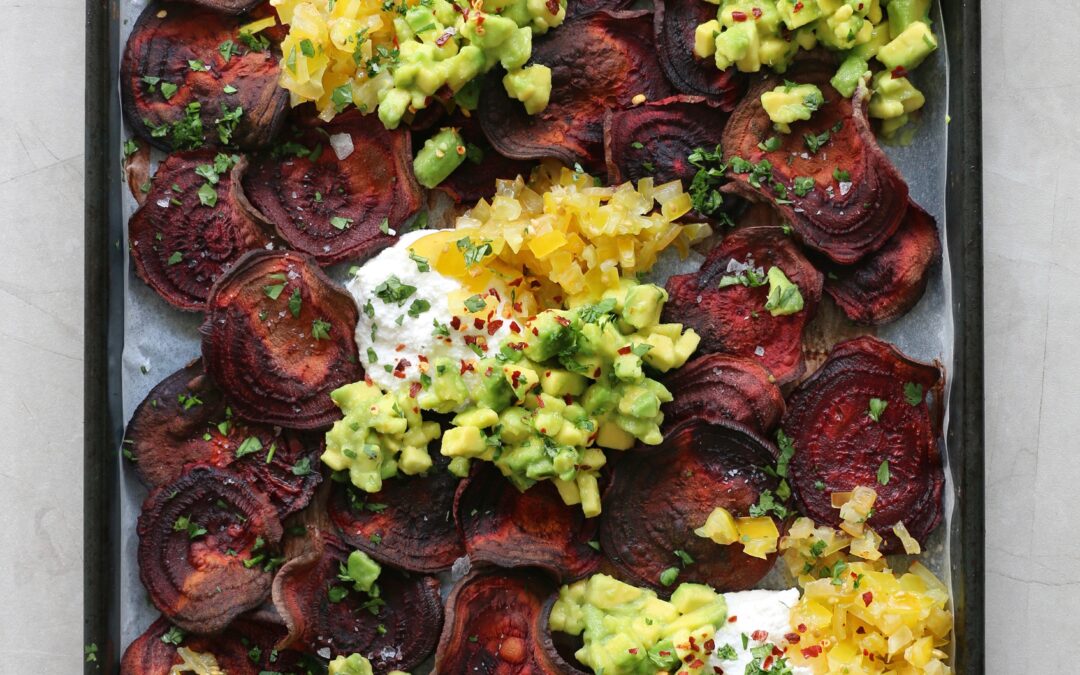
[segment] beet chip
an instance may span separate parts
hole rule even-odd
[[[251,17],[230,16],[192,4],[154,2],[146,7],[132,30],[121,62],[120,81],[123,112],[133,132],[165,151],[198,148],[204,145],[252,148],[264,145],[271,140],[284,121],[289,93],[278,85],[280,55],[275,44],[255,50],[240,40],[239,30]]]
[[[783,415],[785,404],[781,391],[773,382],[769,373],[761,364],[749,359],[721,354],[709,354],[697,358],[670,373],[664,381],[666,387],[677,394],[672,401],[663,406],[665,429],[669,430],[687,420],[700,419],[710,422],[730,421],[746,425],[761,435],[768,435]]]
[[[455,492],[460,480],[446,469],[449,459],[434,453],[434,466],[424,475],[408,476],[402,474],[383,482],[383,489],[376,493],[366,493],[345,482],[335,482],[328,508],[329,516],[346,544],[363,551],[378,561],[415,572],[432,573],[448,569],[466,552],[452,515]]]
[[[189,2],[193,4],[198,5],[226,14],[240,14],[251,10],[260,5],[265,0],[181,0],[184,2]]]
[[[141,579],[153,604],[174,623],[185,630],[196,633],[213,633],[227,626],[236,616],[262,603],[268,596],[276,562],[274,550],[282,535],[282,529],[275,510],[267,497],[238,475],[207,466],[195,466],[174,482],[157,487],[148,496],[138,520],[138,563]]]
[[[797,380],[805,370],[801,335],[815,312],[821,297],[822,275],[809,263],[789,236],[784,233],[767,207],[760,206],[747,212],[740,221],[740,227],[730,233],[709,254],[698,273],[670,277],[666,287],[671,300],[664,306],[663,321],[683,323],[702,337],[698,353],[717,352],[755,360],[767,368],[779,386]],[[774,315],[766,307],[772,285],[765,279],[773,266],[780,269],[791,283],[797,286],[803,299],[803,309],[791,314]]]
[[[289,142],[252,158],[250,168],[243,182],[244,190],[259,219],[272,224],[280,236],[294,248],[315,257],[322,264],[362,259],[395,242],[394,235],[422,205],[422,195],[412,171],[412,152],[409,132],[404,129],[394,131],[386,130],[375,116],[364,116],[353,110],[337,117],[328,124],[298,128]]]
[[[332,657],[360,653],[371,662],[376,673],[383,673],[392,670],[409,670],[423,662],[435,648],[443,618],[438,579],[428,576],[415,576],[384,566],[376,582],[378,596],[356,590],[351,582],[338,578],[351,552],[335,538],[322,534],[313,551],[289,561],[275,578],[273,590],[274,603],[289,629],[289,635],[281,645],[316,651],[329,650]]]
[[[723,147],[730,163],[728,172],[733,181],[724,188],[752,199],[772,201],[801,241],[840,264],[851,264],[881,247],[896,231],[907,210],[908,186],[878,146],[866,116],[866,101],[844,98],[828,83],[836,68],[829,58],[813,54],[803,58],[783,75],[774,75],[756,83],[733,113],[723,135]],[[787,82],[818,85],[826,103],[812,115],[812,119],[791,125],[791,133],[785,134],[776,131],[760,100],[761,95]]]
[[[137,473],[146,486],[155,487],[176,481],[188,466],[198,463],[231,470],[268,496],[282,519],[307,505],[322,477],[317,465],[323,448],[322,434],[297,432],[267,425],[244,422],[232,415],[228,402],[204,373],[201,361],[197,361],[171,375],[156,386],[134,412],[125,434],[124,454],[132,460]],[[297,466],[315,469],[310,471],[293,471]]]
[[[604,10],[611,11],[628,9],[633,4],[633,0],[568,0],[566,4],[566,16],[567,20],[588,14],[594,12]]]
[[[203,311],[212,284],[246,252],[266,247],[270,240],[257,221],[243,209],[239,181],[247,163],[242,158],[232,166],[232,158],[209,150],[173,153],[160,164],[147,200],[129,220],[129,247],[137,275],[169,303],[182,310]]]
[[[793,441],[795,452],[789,471],[791,486],[800,511],[817,522],[836,526],[840,524],[839,510],[831,505],[831,493],[849,491],[860,485],[874,489],[878,494],[868,525],[883,538],[882,553],[901,549],[891,527],[902,521],[910,535],[922,543],[941,520],[944,476],[936,440],[937,434],[924,396],[943,377],[937,367],[913,361],[889,344],[867,335],[835,345],[826,362],[791,394],[781,427]]]
[[[667,96],[672,92],[662,73],[653,44],[651,12],[646,11],[606,12],[601,10],[568,22],[534,42],[531,63],[550,66],[552,73],[552,89],[548,106],[536,115],[527,114],[522,103],[509,97],[504,90],[501,72],[490,74],[485,80],[477,113],[486,136],[496,150],[508,157],[518,159],[556,158],[568,164],[577,162],[596,174],[603,170],[603,121],[605,111]]]
[[[465,547],[472,561],[490,563],[503,567],[541,567],[565,582],[576,580],[596,571],[602,559],[595,539],[599,520],[585,518],[580,508],[565,505],[551,481],[542,481],[522,492],[504,478],[495,467],[486,463],[460,487],[456,501],[455,514],[465,540]]]
[[[703,583],[725,592],[752,588],[772,567],[776,553],[762,559],[747,555],[739,543],[724,546],[695,534],[715,508],[723,507],[736,517],[745,517],[767,489],[775,492],[779,481],[765,472],[775,462],[776,449],[748,429],[728,422],[712,424],[694,420],[671,431],[657,450],[628,452],[614,469],[611,488],[604,497],[601,524],[601,547],[626,582],[641,586],[647,586],[666,594],[675,588],[660,583],[662,573],[673,566],[679,570],[678,582]]]
[[[235,412],[244,419],[296,429],[319,429],[330,425],[341,414],[329,396],[332,390],[362,378],[353,332],[359,315],[351,296],[333,282],[307,257],[293,252],[256,251],[245,255],[212,289],[203,326],[202,352],[207,371],[226,395]]]
[[[942,253],[940,238],[934,218],[911,201],[907,213],[898,231],[877,251],[851,266],[827,265],[828,274],[825,281],[825,290],[850,319],[862,324],[879,325],[896,320],[912,309],[923,296],[929,279],[928,269],[940,262]]]
[[[447,615],[435,660],[435,672],[477,675],[563,675],[564,671],[553,666],[541,648],[541,634],[547,633],[546,624],[540,624],[545,602],[557,587],[545,577],[523,570],[491,570],[475,572],[458,582],[450,594],[446,609]]]
[[[734,68],[718,70],[713,58],[699,59],[693,54],[696,26],[716,18],[716,4],[699,0],[653,0],[656,42],[661,64],[668,79],[677,90],[686,94],[705,96],[730,112],[735,106],[745,86],[745,77]]]

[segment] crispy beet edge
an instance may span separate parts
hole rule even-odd
[[[785,402],[779,387],[772,381],[770,373],[759,363],[745,358],[714,353],[698,357],[668,375],[664,381],[666,387],[678,395],[663,407],[666,431],[688,420],[702,419],[708,422],[730,421],[745,425],[762,435],[768,435],[780,420],[785,409]]]
[[[723,145],[727,158],[737,156],[758,166],[763,160],[771,163],[770,177],[752,185],[751,173],[738,173],[729,167],[730,182],[723,189],[748,198],[773,203],[785,221],[790,223],[802,243],[821,252],[837,263],[851,264],[881,247],[895,232],[907,209],[908,186],[879,147],[866,117],[866,103],[860,90],[853,99],[844,98],[828,83],[836,68],[831,58],[818,52],[803,57],[786,74],[759,80],[734,111],[724,131]],[[789,134],[777,133],[760,102],[761,94],[783,84],[785,79],[820,87],[826,102],[809,121],[794,123]],[[802,197],[794,192],[796,177],[813,178],[814,186]],[[829,139],[815,153],[810,152],[806,137],[827,134]],[[780,141],[778,149],[767,152],[758,145],[774,136]],[[836,170],[847,171],[850,180],[841,182],[833,175]]]
[[[309,257],[293,252],[254,251],[245,255],[215,284],[208,302],[206,318],[202,326],[202,353],[208,374],[225,393],[237,414],[247,420],[297,429],[321,429],[341,416],[329,395],[332,390],[363,377],[353,333],[359,313],[351,297],[323,273]]]
[[[561,675],[587,675],[587,671],[583,670],[581,664],[576,660],[575,653],[583,644],[581,637],[559,632],[552,631],[550,625],[550,614],[555,603],[559,598],[558,593],[552,593],[544,603],[537,620],[537,630],[540,653],[545,660],[545,665]]]
[[[539,621],[545,600],[556,590],[556,586],[544,576],[524,569],[510,570],[489,569],[473,572],[455,585],[448,599],[446,609],[447,614],[435,659],[435,673],[475,673],[483,675],[561,675],[562,671],[553,667],[540,648]]]
[[[882,552],[895,552],[901,548],[891,529],[901,520],[912,536],[922,543],[941,520],[944,476],[937,444],[937,434],[924,396],[943,377],[938,367],[911,360],[892,345],[872,337],[865,336],[837,344],[824,364],[792,393],[781,425],[796,447],[789,471],[791,486],[800,511],[817,522],[839,526],[839,510],[831,507],[831,493],[848,491],[859,485],[874,488],[878,495],[869,524],[884,540]],[[871,397],[888,402],[876,423],[868,414]],[[922,399],[913,405],[906,399],[905,384],[921,386]],[[883,462],[888,460],[890,477],[886,486],[876,478]],[[825,489],[814,487],[819,480]]]
[[[735,107],[745,86],[745,77],[734,68],[719,71],[713,59],[699,59],[693,53],[694,37],[697,26],[716,17],[716,5],[695,0],[654,0],[654,23],[656,44],[661,64],[668,79],[675,88],[682,93],[707,97],[729,112]]]
[[[508,158],[502,155],[488,142],[481,129],[476,112],[467,117],[459,111],[449,118],[447,126],[457,127],[472,154],[447,178],[435,188],[447,194],[458,204],[470,204],[481,199],[490,199],[495,195],[497,179],[511,180],[520,175],[527,179],[535,162]],[[479,161],[475,161],[476,151],[479,151]],[[475,151],[469,146],[475,146]]]
[[[350,551],[336,538],[324,534],[318,536],[313,550],[288,562],[274,580],[273,593],[274,603],[288,628],[288,637],[280,644],[316,651],[327,648],[333,656],[360,653],[370,660],[376,672],[411,669],[425,660],[434,649],[442,627],[443,616],[438,580],[429,576],[413,576],[389,567],[384,567],[377,582],[383,603],[370,603],[369,595],[350,589],[336,602],[331,600],[330,589],[347,587],[338,577],[341,565],[346,562]]]
[[[259,52],[249,50],[238,40],[238,29],[248,21],[247,17],[229,16],[194,4],[174,3],[150,3],[139,17],[128,39],[121,63],[120,81],[123,112],[132,130],[144,140],[166,151],[199,147],[204,142],[212,146],[234,144],[242,148],[260,147],[271,141],[285,119],[289,93],[277,85],[280,55],[276,45]],[[234,111],[239,106],[243,111],[227,144],[221,141],[218,126],[226,111]],[[171,126],[185,118],[188,106],[193,103],[201,105],[197,115],[201,125],[182,124],[184,130],[178,135]],[[219,49],[219,45],[231,39],[242,53],[232,54],[227,61]],[[161,83],[177,85],[176,91],[167,99],[161,91]],[[200,60],[210,69],[194,71],[188,60]],[[171,127],[164,135],[154,136],[153,128]],[[223,92],[227,84],[238,90],[233,95]]]
[[[686,159],[697,148],[713,149],[721,143],[722,130],[728,115],[702,97],[680,95],[622,110],[614,110],[606,112],[604,124],[604,143],[609,182],[615,184],[651,177],[657,185],[679,179],[687,188],[698,170]]]
[[[174,482],[158,487],[148,496],[138,520],[138,562],[141,579],[153,604],[174,623],[188,631],[201,634],[219,631],[241,613],[258,605],[267,597],[273,575],[261,564],[243,564],[263,552],[270,557],[283,532],[276,511],[267,497],[238,475],[207,466],[195,466]],[[256,541],[262,538],[262,545],[256,554]]]
[[[182,1],[201,6],[225,14],[240,14],[249,11],[262,4],[263,0],[180,0]]]
[[[633,0],[580,0],[576,2],[572,0],[568,0],[566,4],[566,19],[568,20],[589,14],[598,11],[611,11],[626,10],[633,4]]]
[[[478,114],[482,128],[492,146],[505,156],[517,159],[534,159],[554,157],[568,164],[578,162],[593,172],[603,171],[603,119],[605,110],[629,107],[636,96],[643,95],[647,101],[661,99],[673,93],[664,77],[653,47],[652,23],[649,11],[599,11],[571,20],[534,43],[531,62],[549,66],[552,72],[552,90],[548,106],[536,115],[528,115],[522,104],[506,95],[499,73],[491,73],[484,81]]]
[[[465,541],[465,547],[471,560],[509,568],[530,566],[543,568],[564,582],[579,579],[597,570],[603,557],[589,545],[595,538],[598,527],[597,519],[586,519],[579,508],[564,504],[553,484],[548,481],[540,482],[522,493],[491,465],[484,463],[459,488],[455,502],[455,516]]]
[[[318,128],[297,127],[288,148],[305,148],[300,154],[279,148],[256,156],[243,182],[244,190],[256,218],[273,225],[280,237],[295,249],[313,256],[322,264],[363,259],[393,243],[397,239],[387,231],[398,230],[422,207],[423,196],[412,170],[411,138],[408,129],[386,130],[375,116],[364,116],[353,110]],[[348,135],[354,150],[341,160],[328,142],[328,136]]]
[[[899,229],[881,248],[852,266],[843,266],[825,263],[826,272],[825,289],[848,318],[861,324],[880,325],[895,321],[913,308],[923,296],[929,280],[929,269],[940,263],[942,252],[941,242],[935,219],[913,202],[910,201],[907,213]]]
[[[697,420],[683,424],[667,434],[662,445],[654,450],[629,452],[613,473],[612,486],[604,498],[600,537],[602,549],[623,579],[640,586],[647,586],[665,595],[675,589],[660,584],[661,573],[669,567],[680,567],[680,559],[672,552],[683,549],[695,562],[680,569],[679,582],[705,583],[723,592],[752,588],[771,568],[777,554],[761,559],[746,555],[738,544],[722,546],[694,534],[694,529],[702,526],[714,508],[723,507],[737,517],[746,516],[765,490],[775,490],[779,482],[764,471],[774,462],[776,448],[748,428],[728,422],[710,424]]]
[[[701,335],[699,353],[722,353],[755,360],[768,369],[777,384],[781,386],[798,379],[805,371],[802,343],[803,332],[815,313],[821,297],[823,278],[776,222],[772,213],[764,205],[748,210],[740,220],[740,227],[730,233],[708,255],[698,273],[672,276],[666,286],[670,298],[663,310],[664,320],[683,323]],[[719,286],[732,260],[745,264],[751,256],[766,275],[771,266],[779,267],[800,290],[804,300],[804,309],[794,314],[773,317],[765,308],[769,286],[750,287],[741,285]]]
[[[148,197],[129,221],[129,247],[137,275],[170,304],[185,311],[202,311],[213,284],[246,252],[264,248],[272,241],[243,207],[239,184],[247,161],[241,158],[230,171],[220,176],[214,189],[218,199],[213,206],[203,204],[199,192],[207,180],[195,172],[199,166],[214,166],[215,152],[210,149],[170,154],[159,166]]]
[[[378,561],[415,572],[432,573],[449,569],[457,559],[466,553],[452,514],[455,494],[459,480],[445,468],[449,459],[435,454],[433,467],[424,475],[410,476],[400,475],[384,482],[381,492],[370,494],[355,488],[348,482],[335,482],[327,513],[345,543],[366,553]]]

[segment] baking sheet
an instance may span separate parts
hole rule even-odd
[[[922,301],[905,317],[892,325],[878,329],[877,334],[917,359],[942,362],[948,376],[944,398],[948,402],[954,372],[954,308],[945,217],[946,201],[946,150],[948,146],[949,73],[948,52],[939,2],[935,1],[933,15],[940,48],[912,76],[928,99],[911,145],[883,147],[908,182],[912,198],[936,218],[943,241],[943,265],[934,272]],[[155,384],[199,355],[198,327],[202,315],[182,313],[169,306],[133,274],[128,256],[124,256],[123,349],[120,371],[124,423]],[[120,544],[119,603],[121,650],[144,630],[159,614],[149,601],[137,574],[135,523],[146,491],[132,471],[121,462],[115,465],[119,490]],[[940,439],[946,478],[944,520],[927,545],[921,560],[938,574],[950,588],[954,590],[950,532],[958,528],[956,490],[948,458],[960,448],[950,448]],[[120,2],[120,46],[124,41],[146,2]],[[125,223],[138,205],[124,189],[121,209]],[[654,276],[660,280],[683,265],[669,258]],[[763,585],[775,587],[788,585],[776,567]],[[946,407],[944,428],[949,429],[949,411]],[[113,150],[119,159],[121,148]]]

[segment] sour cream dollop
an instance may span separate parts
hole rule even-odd
[[[753,656],[753,649],[767,643],[776,646],[782,651],[788,644],[787,635],[795,633],[790,624],[790,611],[801,596],[796,588],[779,591],[767,590],[755,590],[725,593],[728,619],[717,631],[714,638],[716,650],[709,659],[705,672],[720,672],[741,675],[745,672],[748,664],[755,661],[760,665],[762,659]],[[792,675],[812,675],[812,669],[789,663]],[[723,654],[731,657],[733,651],[735,658],[722,658]],[[746,647],[742,646],[744,634],[746,638]],[[725,650],[728,645],[732,650]]]

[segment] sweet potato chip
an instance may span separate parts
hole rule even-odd
[[[613,472],[612,485],[603,500],[600,537],[602,548],[623,579],[636,585],[650,587],[661,593],[670,593],[676,585],[666,586],[660,581],[662,572],[675,566],[679,571],[677,581],[707,584],[723,592],[750,589],[771,569],[776,556],[775,552],[764,559],[748,556],[739,543],[723,546],[694,533],[716,507],[723,507],[736,517],[746,516],[766,490],[776,491],[778,480],[765,472],[775,462],[775,448],[747,428],[727,422],[712,424],[694,420],[671,431],[656,450],[628,452]]]
[[[723,188],[751,199],[771,201],[805,245],[820,251],[839,264],[851,264],[881,247],[897,229],[907,210],[908,186],[879,147],[866,116],[866,101],[860,98],[864,91],[857,92],[854,99],[843,98],[828,82],[835,72],[835,63],[821,54],[806,55],[783,75],[773,75],[756,83],[732,114],[723,134],[723,148],[730,163],[729,174],[732,180]],[[826,101],[807,121],[793,123],[789,134],[776,131],[760,100],[762,94],[788,82],[818,85]]]
[[[133,28],[121,62],[120,81],[123,112],[134,133],[165,151],[200,148],[204,145],[255,148],[270,142],[284,121],[289,93],[278,85],[280,54],[275,43],[255,50],[240,38],[239,29],[250,21],[249,17],[231,16],[192,4],[153,2],[146,7]]]
[[[406,129],[386,130],[375,116],[364,116],[354,109],[319,127],[298,126],[287,142],[252,158],[243,186],[256,217],[272,225],[283,239],[296,249],[313,256],[322,264],[363,259],[396,241],[394,235],[422,205],[422,193],[413,173],[410,134]],[[338,142],[343,156],[347,149],[346,136],[353,150],[340,159],[330,142]]]
[[[783,395],[772,379],[770,374],[760,363],[745,358],[720,354],[709,354],[697,358],[670,373],[664,381],[665,386],[675,394],[674,400],[663,406],[665,428],[669,430],[687,420],[700,419],[710,422],[730,421],[746,425],[761,435],[767,435],[780,420],[785,408]]]
[[[782,429],[792,439],[795,450],[788,476],[800,511],[817,522],[836,526],[840,524],[839,510],[831,506],[831,494],[865,486],[878,493],[868,525],[884,539],[881,552],[894,552],[901,549],[891,527],[902,521],[912,537],[922,542],[941,520],[944,475],[937,444],[937,435],[925,397],[943,376],[938,367],[913,361],[890,344],[867,335],[836,345],[825,363],[790,395]]]
[[[435,577],[411,575],[384,566],[376,583],[377,595],[358,591],[339,577],[350,551],[334,537],[321,535],[313,551],[289,561],[274,580],[273,592],[274,602],[290,633],[280,646],[320,651],[328,650],[331,656],[359,653],[371,661],[375,672],[382,673],[392,670],[409,670],[421,663],[435,648],[442,624],[443,615],[438,581]]]
[[[465,540],[465,547],[472,561],[489,563],[504,567],[541,567],[565,582],[581,578],[597,570],[602,558],[596,538],[598,520],[585,518],[579,507],[565,505],[551,481],[543,481],[522,492],[505,479],[495,467],[485,463],[459,488],[455,508],[456,518]]]
[[[656,42],[661,64],[668,79],[677,91],[687,94],[705,96],[729,112],[734,108],[745,88],[745,77],[734,68],[718,70],[712,58],[700,59],[693,54],[696,26],[716,18],[716,4],[699,0],[653,0]]]
[[[603,170],[603,119],[606,110],[623,108],[648,100],[657,100],[670,95],[671,89],[664,77],[656,55],[653,42],[651,13],[647,11],[599,11],[571,20],[534,42],[531,63],[547,65],[552,70],[552,90],[547,108],[534,115],[527,114],[522,103],[509,97],[504,90],[501,72],[491,73],[485,80],[477,113],[486,136],[496,150],[507,157],[518,159],[556,158],[568,164],[577,162],[596,174]]]
[[[240,178],[246,167],[246,160],[241,158],[233,164],[233,158],[210,150],[200,150],[170,154],[159,166],[146,201],[129,220],[129,247],[136,273],[167,302],[182,310],[203,311],[211,288],[218,278],[246,252],[266,247],[271,241],[260,225],[243,207],[240,192]]]
[[[196,361],[168,377],[156,386],[136,409],[126,430],[123,453],[133,461],[136,472],[147,486],[155,487],[175,481],[192,464],[204,464],[228,469],[244,478],[269,497],[281,519],[307,506],[322,477],[317,464],[323,448],[322,434],[297,432],[268,425],[246,422],[232,415],[228,402],[204,373],[201,361]]]
[[[351,297],[320,270],[309,257],[293,252],[255,251],[245,255],[214,287],[208,301],[206,318],[202,327],[202,353],[208,374],[225,393],[235,412],[244,419],[296,429],[318,429],[330,425],[341,414],[329,396],[332,390],[363,377],[353,333],[359,313]]]
[[[929,279],[929,269],[940,262],[942,253],[941,242],[934,218],[912,201],[901,226],[882,248],[852,266],[826,265],[825,290],[849,318],[861,324],[880,325],[896,320],[912,309],[923,296]]]
[[[276,511],[267,497],[238,475],[225,470],[197,465],[173,482],[155,488],[148,496],[138,520],[138,563],[141,579],[153,604],[177,626],[194,633],[212,633],[222,629],[241,613],[258,605],[268,596],[273,575],[275,550],[283,532]]]

